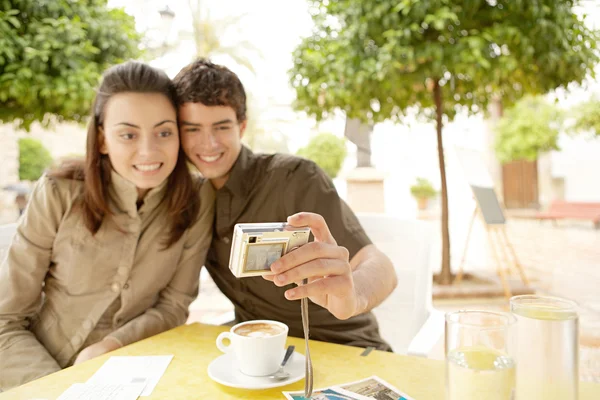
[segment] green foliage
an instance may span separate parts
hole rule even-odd
[[[312,138],[306,146],[298,150],[297,155],[313,161],[321,168],[325,171],[328,176],[333,179],[337,176],[346,157],[347,151],[345,143],[345,139],[341,138],[329,133],[323,133]]]
[[[108,9],[106,0],[75,1],[65,0],[0,0],[0,122],[18,121],[21,127],[28,129],[32,122],[39,121],[47,125],[54,119],[81,121],[87,117],[96,85],[102,72],[109,66],[137,56],[138,35],[135,30],[133,18],[120,9]]]
[[[322,119],[338,108],[345,111],[348,117],[374,122],[390,119],[395,120],[404,116],[408,108],[413,106],[424,116],[433,118],[435,105],[431,90],[436,80],[442,85],[443,114],[451,120],[460,108],[475,113],[485,109],[492,94],[500,96],[505,106],[509,106],[525,94],[544,93],[572,82],[581,82],[588,74],[593,76],[593,66],[598,60],[597,45],[600,35],[585,26],[583,18],[572,12],[577,0],[383,0],[375,1],[353,0],[312,0],[310,9],[315,25],[313,34],[303,40],[294,53],[294,64],[290,74],[290,80],[297,93],[296,108]]]
[[[53,159],[49,151],[37,140],[30,138],[24,138],[19,140],[19,179],[24,180],[35,181],[41,177],[47,167],[48,168],[52,163]]]
[[[560,110],[554,105],[549,103],[540,96],[527,96],[515,104],[513,108],[507,110],[497,127],[496,152],[498,159],[504,163],[519,160],[527,160],[532,161],[537,159],[540,153],[559,149],[557,141],[562,122],[562,116]]]
[[[597,47],[600,39],[600,32],[591,30],[573,10],[580,0],[334,0],[310,0],[310,10],[315,26],[312,35],[304,39],[294,52],[294,64],[288,75],[297,95],[295,107],[321,120],[337,109],[344,111],[347,118],[358,118],[369,123],[402,119],[410,109],[425,117],[437,120],[438,152],[440,163],[442,199],[442,284],[451,282],[447,192],[442,137],[442,123],[453,119],[459,110],[475,113],[485,110],[493,96],[499,96],[506,107],[510,106],[525,94],[541,94],[573,82],[581,83],[587,76],[594,76],[593,68],[599,58]]]
[[[435,197],[437,193],[430,181],[424,178],[416,178],[416,183],[411,186],[410,189],[411,195],[417,199],[422,198],[428,199]]]
[[[590,132],[597,136],[600,136],[600,99],[596,98],[593,98],[579,105],[573,110],[576,117],[576,121],[573,129],[578,132]]]

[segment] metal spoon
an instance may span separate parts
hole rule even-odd
[[[271,375],[270,378],[278,380],[283,380],[289,378],[290,374],[289,372],[285,372],[284,369],[285,364],[286,364],[293,353],[295,349],[295,346],[291,345],[287,348],[285,355],[281,364],[278,370],[275,374]]]

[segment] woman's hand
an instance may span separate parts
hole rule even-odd
[[[115,350],[123,346],[116,340],[110,337],[107,337],[101,341],[87,347],[80,352],[75,361],[74,365],[81,363],[104,354]]]

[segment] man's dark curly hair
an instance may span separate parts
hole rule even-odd
[[[238,121],[242,122],[246,120],[246,94],[243,86],[237,75],[227,68],[223,66],[215,64],[204,58],[200,58],[182,69],[174,79],[176,90],[177,100],[180,105],[188,102],[201,103],[207,106],[228,106],[234,109]]]

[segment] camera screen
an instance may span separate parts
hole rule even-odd
[[[270,265],[275,261],[281,257],[284,250],[285,243],[262,243],[260,244],[253,244],[248,246],[248,249],[246,263],[244,270],[245,272],[252,271],[261,271],[270,270]]]

